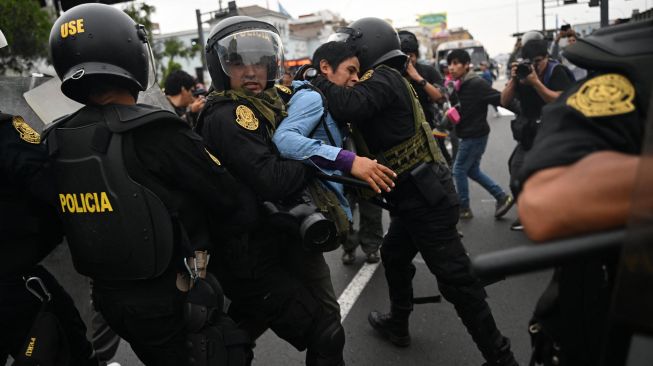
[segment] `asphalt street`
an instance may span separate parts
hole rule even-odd
[[[367,322],[367,314],[374,309],[386,311],[389,305],[383,266],[379,265],[374,268],[366,266],[365,273],[369,278],[369,283],[357,277],[357,285],[345,297],[352,305],[343,321],[346,334],[345,360],[348,365],[481,365],[483,360],[450,303],[416,305],[411,317],[410,330],[413,344],[406,348],[397,348],[376,334]],[[501,331],[511,339],[513,350],[520,364],[527,365],[530,353],[530,342],[527,331],[527,324],[535,304],[550,278],[550,271],[505,279],[487,287],[488,301]],[[463,242],[471,257],[498,250],[530,244],[522,232],[509,231],[510,224],[516,217],[515,207],[502,220],[495,220],[493,216],[495,200],[473,181],[470,185],[471,202],[474,218],[460,223],[460,229],[464,234]],[[509,127],[510,116],[506,112],[497,117],[491,109],[487,117],[491,127],[489,143],[481,165],[482,169],[508,191],[508,176],[507,161],[514,146]],[[88,280],[74,273],[65,246],[61,246],[44,261],[74,297],[84,318],[89,319],[90,307],[88,303]],[[271,332],[266,332],[256,343],[254,365],[281,365],[288,366],[304,364],[304,354],[278,338]],[[341,250],[326,254],[336,292],[340,296],[364,265],[364,256],[359,250],[356,264],[345,266],[340,261]],[[414,281],[415,296],[430,296],[438,293],[436,282],[419,255],[415,260],[417,271]],[[142,365],[126,343],[122,342],[114,360],[122,365]],[[384,215],[384,226],[387,230],[389,218],[386,211]]]

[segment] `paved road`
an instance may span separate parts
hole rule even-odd
[[[388,306],[387,290],[382,264],[376,268],[343,322],[346,333],[345,359],[348,365],[418,365],[437,364],[450,366],[463,365],[481,365],[483,360],[449,303],[417,305],[412,315],[410,329],[414,343],[408,348],[396,348],[375,334],[367,323],[367,313],[372,309],[387,310]],[[535,303],[550,277],[550,272],[506,279],[488,287],[489,301],[499,327],[512,341],[513,349],[520,364],[528,364],[530,345],[526,330],[526,326]],[[460,227],[465,235],[463,241],[471,256],[529,243],[522,233],[510,231],[508,227],[517,214],[513,208],[502,221],[493,219],[494,203],[492,197],[474,183],[470,183],[472,208],[475,215],[473,219],[461,223]],[[510,116],[494,117],[491,111],[488,117],[492,130],[481,168],[507,190],[508,183],[507,160],[514,146],[509,129]],[[257,341],[255,365],[303,365],[304,355],[277,338],[273,333],[268,332]],[[65,248],[60,248],[45,261],[75,297],[84,317],[88,317],[88,296],[86,280],[73,273],[69,268]],[[345,266],[340,263],[340,250],[327,254],[336,293],[341,294],[364,265],[361,253],[355,265]],[[425,296],[437,293],[437,285],[434,278],[428,271],[421,258],[417,257],[415,261],[418,270],[414,282],[415,296]],[[123,366],[142,365],[123,341],[115,360]],[[386,230],[389,219],[385,213],[384,224]],[[371,273],[373,268],[366,267],[366,272]]]

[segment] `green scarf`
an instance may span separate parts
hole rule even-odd
[[[278,94],[276,88],[272,87],[258,94],[256,94],[244,89],[220,91],[221,92],[215,91],[209,94],[209,98],[228,98],[234,101],[245,100],[251,104],[262,115],[272,124],[273,130],[276,128],[283,118],[287,116],[284,102]]]

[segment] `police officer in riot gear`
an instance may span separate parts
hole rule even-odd
[[[218,155],[225,166],[243,183],[242,187],[259,206],[233,227],[231,237],[223,247],[216,271],[227,296],[232,300],[228,313],[254,340],[269,328],[299,350],[306,350],[306,365],[343,365],[344,331],[340,323],[339,308],[331,282],[329,270],[322,253],[304,250],[295,236],[266,221],[268,216],[262,207],[263,201],[282,202],[301,194],[313,173],[312,168],[302,162],[282,159],[271,139],[275,129],[285,115],[285,106],[273,84],[282,74],[283,52],[278,30],[270,24],[250,17],[237,16],[224,19],[212,29],[206,47],[208,67],[212,78],[214,92],[209,95],[206,106],[199,119],[197,129],[202,135],[210,152]]]
[[[55,70],[62,81],[61,90],[67,97],[86,105],[80,110],[57,121],[47,132],[47,144],[55,176],[59,210],[76,270],[92,278],[94,304],[114,331],[129,343],[139,358],[147,365],[169,365],[206,364],[210,355],[199,353],[189,354],[188,349],[202,350],[194,345],[194,337],[187,346],[187,322],[182,311],[189,285],[183,258],[188,258],[193,285],[203,276],[207,260],[206,252],[216,244],[210,228],[222,221],[238,206],[235,182],[220,164],[219,159],[206,151],[199,137],[173,113],[152,106],[136,104],[137,93],[145,90],[151,81],[150,52],[146,32],[123,12],[110,6],[98,4],[83,4],[68,10],[54,24],[50,37],[50,49]],[[219,287],[200,286],[210,295],[205,304],[213,309],[210,313],[219,315]],[[210,348],[219,347],[219,342],[203,339]],[[192,327],[199,332],[204,327]]]
[[[518,180],[522,189],[518,203],[526,234],[537,242],[598,232],[625,226],[637,204],[634,195],[638,173],[643,173],[645,132],[650,115],[653,86],[653,20],[645,20],[601,29],[565,49],[565,56],[578,66],[590,71],[589,76],[566,91],[544,111],[540,130],[519,174]],[[625,361],[611,358],[623,351],[621,347],[628,347],[626,333],[607,342],[610,300],[615,299],[614,290],[617,257],[587,259],[563,265],[556,269],[552,282],[538,302],[529,329],[534,344],[533,365],[620,365]],[[639,293],[644,287],[639,283],[629,290]],[[626,301],[639,302],[640,298],[630,297]],[[613,311],[621,310],[613,303]]]
[[[456,229],[458,218],[458,203],[450,172],[440,151],[437,147],[413,89],[401,73],[406,66],[407,58],[400,50],[400,42],[396,32],[387,22],[376,18],[363,18],[344,28],[338,29],[332,39],[350,43],[360,48],[360,64],[364,74],[356,85],[350,88],[340,87],[319,76],[313,82],[326,96],[335,119],[353,121],[367,147],[357,146],[359,152],[366,151],[398,174],[395,189],[384,197],[392,207],[390,227],[381,247],[381,254],[389,289],[391,308],[389,313],[371,312],[368,319],[372,326],[397,346],[409,346],[408,319],[413,307],[412,281],[416,268],[411,262],[419,251],[430,270],[436,277],[443,296],[454,305],[458,314],[489,365],[516,365],[508,340],[498,330],[485,297],[485,291],[470,271],[470,263]]]
[[[42,362],[54,362],[54,358],[77,365],[97,365],[98,362],[86,337],[86,328],[70,296],[59,284],[49,271],[37,264],[62,241],[61,225],[56,215],[51,177],[46,169],[47,153],[40,140],[40,135],[20,115],[11,115],[0,112],[0,218],[0,236],[2,240],[0,247],[0,364],[4,365],[9,354],[20,364],[35,360]],[[45,288],[52,295],[47,308],[58,318],[62,328],[62,335],[57,335],[56,329],[52,329],[51,338],[39,338],[30,345],[27,335],[42,304],[26,287],[26,278],[38,277]],[[39,349],[52,347],[53,344],[68,344],[52,354],[42,354]],[[0,30],[0,48],[7,46],[7,41]]]

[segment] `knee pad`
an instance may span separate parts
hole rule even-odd
[[[307,353],[307,366],[333,366],[343,364],[343,358],[342,353],[344,348],[345,340],[344,330],[336,315],[330,315],[322,319],[317,323],[310,336],[309,345]]]
[[[198,332],[207,325],[215,323],[222,312],[224,304],[224,297],[222,289],[218,281],[211,273],[207,273],[206,278],[198,278],[195,282],[192,289],[188,292],[184,306],[184,317],[189,334],[190,333]]]
[[[186,323],[189,364],[200,366],[216,365],[243,366],[251,362],[251,353],[252,343],[246,332],[238,328],[236,324],[223,311],[224,299],[222,289],[216,278],[208,272],[206,278],[198,278],[189,292],[184,305],[184,316]]]

